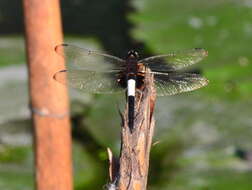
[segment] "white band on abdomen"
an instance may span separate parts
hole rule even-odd
[[[135,96],[135,91],[136,81],[133,79],[129,79],[127,84],[127,88],[128,96]]]

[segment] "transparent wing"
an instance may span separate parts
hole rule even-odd
[[[54,75],[54,79],[59,82],[65,85],[69,85],[74,88],[78,89],[87,93],[114,93],[123,91],[123,87],[122,89],[117,81],[118,72],[114,71],[108,72],[101,72],[82,70],[63,70],[58,72]]]
[[[181,69],[194,64],[200,61],[209,54],[208,53],[207,51],[201,48],[197,48],[189,50],[188,50],[171,53],[170,54],[154,56],[143,59],[138,62],[141,63],[149,67],[151,70],[156,71],[172,71]]]
[[[189,73],[164,73],[152,72],[155,74],[154,77],[154,82],[157,90],[157,94],[158,96],[162,96],[178,94],[183,92],[192,91],[205,86],[208,84],[208,80],[205,78],[197,74]]]
[[[124,60],[121,59],[114,56],[109,55],[90,50],[67,44],[62,44],[57,46],[56,46],[55,50],[57,53],[65,58],[66,66],[67,69],[75,69],[97,71],[105,71],[121,69],[122,68],[124,64]]]

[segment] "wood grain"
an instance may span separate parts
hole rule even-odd
[[[149,74],[146,74],[144,87],[140,93],[138,92],[136,97],[135,118],[133,131],[130,130],[128,124],[128,110],[127,106],[123,115],[122,113],[122,120],[121,143],[121,150],[119,162],[119,167],[116,174],[113,174],[113,176],[117,176],[116,180],[117,189],[122,190],[145,190],[147,186],[148,173],[149,163],[149,157],[155,125],[155,120],[153,115],[155,104],[156,96],[156,92],[154,86],[153,79],[153,75]]]

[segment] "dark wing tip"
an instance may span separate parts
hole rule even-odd
[[[200,84],[196,89],[207,86],[209,84],[209,80],[207,78],[203,77],[201,77],[199,81],[199,85]]]
[[[65,69],[60,71],[58,72],[67,72],[67,70]]]
[[[196,48],[194,49],[198,52],[202,52],[200,53],[204,56],[208,56],[208,51],[203,48]]]
[[[207,78],[203,77],[204,78],[203,82],[203,86],[207,86],[209,84],[209,80]]]

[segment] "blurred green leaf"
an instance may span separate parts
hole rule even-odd
[[[175,50],[180,50],[198,47],[205,48],[209,51],[209,56],[203,61],[196,66],[203,70],[203,75],[210,79],[210,85],[202,90],[206,95],[220,99],[228,99],[233,100],[248,99],[252,94],[252,65],[251,63],[252,57],[250,44],[252,43],[252,39],[251,35],[252,31],[252,7],[247,5],[245,1],[238,1],[225,0],[221,1],[217,0],[209,1],[192,0],[188,1],[180,1],[172,0],[168,1],[158,0],[154,1],[146,0],[140,3],[135,0],[134,2],[138,9],[136,13],[130,15],[130,19],[135,23],[136,29],[131,32],[136,39],[144,41],[148,48],[156,54],[166,53]]]

